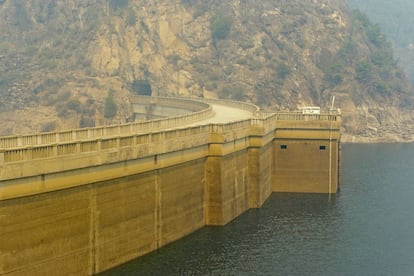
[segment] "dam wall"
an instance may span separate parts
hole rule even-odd
[[[130,99],[134,113],[135,120],[143,120],[148,119],[163,118],[183,116],[197,112],[208,110],[211,106],[207,103],[202,101],[198,101],[194,99],[175,98],[167,97],[134,96]]]
[[[207,125],[142,133],[135,131],[125,131],[116,135],[22,146],[0,149],[0,275],[50,275],[73,274],[80,275],[95,274],[143,255],[185,236],[207,225],[224,225],[250,208],[259,208],[272,192],[301,192],[336,193],[339,182],[340,115],[306,115],[298,113],[277,113],[232,123]]]
[[[197,100],[193,100],[177,98],[170,98],[166,97],[157,100],[156,103],[160,105],[164,104],[168,106],[178,102],[185,101],[180,104],[188,109],[186,113],[166,118],[107,126],[94,127],[60,131],[13,136],[6,136],[0,137],[0,151],[3,149],[18,148],[42,145],[47,145],[98,139],[110,137],[118,137],[129,136],[132,134],[153,132],[165,129],[176,128],[187,124],[196,122],[214,116],[213,108],[208,103]],[[150,102],[152,97],[140,96],[136,96],[131,99],[132,104],[142,101],[146,103]],[[246,106],[244,103],[240,103],[240,107]],[[193,113],[189,110],[196,110]]]
[[[284,192],[325,193],[334,193],[339,187],[339,175],[340,143],[337,142],[339,138],[339,134],[335,129],[335,124],[331,121],[317,122],[319,121],[308,121],[305,128],[299,127],[295,128],[295,121],[281,121],[278,128],[275,131],[274,149],[273,186],[273,191]]]

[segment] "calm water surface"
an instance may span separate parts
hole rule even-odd
[[[329,200],[327,195],[289,194],[274,194],[269,198],[261,209],[248,211],[224,227],[206,227],[189,236],[152,253],[107,272],[104,275],[414,275],[414,144],[390,145],[343,145],[342,185],[341,192]]]

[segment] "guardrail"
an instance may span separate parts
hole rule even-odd
[[[4,180],[19,177],[25,177],[64,170],[69,170],[140,158],[202,146],[207,146],[210,142],[211,134],[220,134],[226,142],[258,135],[266,135],[273,132],[284,119],[298,121],[311,120],[315,122],[324,120],[322,128],[326,129],[330,126],[328,119],[332,121],[335,131],[339,131],[340,123],[338,115],[323,115],[291,114],[282,113],[278,114],[261,114],[262,118],[253,118],[229,123],[211,124],[190,127],[174,128],[169,130],[163,129],[142,133],[133,130],[133,125],[128,125],[130,129],[122,130],[123,125],[114,126],[110,132],[107,128],[93,129],[88,131],[96,131],[95,135],[100,135],[100,138],[88,137],[88,132],[72,132],[54,133],[55,137],[59,134],[63,138],[59,141],[52,140],[54,136],[27,136],[27,138],[42,139],[43,144],[20,146],[0,149],[0,178]],[[292,128],[307,126],[307,123],[293,123]],[[69,136],[78,135],[87,138],[74,140]],[[156,120],[145,124],[152,125],[166,120]],[[106,138],[101,131],[108,131]],[[47,139],[52,142],[45,143]],[[136,124],[137,127],[143,124]],[[162,125],[158,124],[156,128]]]
[[[209,104],[197,98],[188,98],[166,97],[162,97],[140,96],[132,96],[129,101],[133,104],[142,104],[146,105],[155,104],[163,106],[169,106],[181,109],[191,111],[189,112],[201,111],[209,107]]]
[[[72,142],[65,142],[45,145],[29,146],[18,148],[0,150],[1,159],[5,163],[10,163],[17,162],[38,160],[50,158],[57,158],[67,156],[80,156],[83,154],[89,154],[105,152],[110,152],[117,153],[122,151],[122,149],[145,146],[148,150],[137,152],[135,158],[145,157],[146,155],[155,154],[148,147],[149,144],[157,143],[169,143],[170,147],[169,146],[168,151],[181,149],[181,144],[177,143],[177,139],[185,137],[201,135],[205,138],[203,143],[206,143],[208,139],[208,134],[212,130],[210,125],[200,126],[156,132],[118,137],[108,137],[100,139],[96,139]],[[159,154],[162,153],[162,150],[155,153]],[[170,143],[170,141],[175,141],[175,143]]]
[[[301,112],[277,112],[279,113],[275,113],[276,119],[282,121],[282,120],[301,121],[339,121],[341,117],[340,114],[336,113],[331,113],[311,114],[304,114]]]
[[[200,111],[174,117],[151,120],[150,121],[138,122],[107,126],[69,130],[63,131],[42,133],[23,135],[0,137],[0,149],[4,149],[21,147],[42,145],[65,142],[76,142],[82,140],[87,140],[118,136],[131,135],[129,134],[142,133],[157,130],[175,127],[204,119],[213,115],[212,107],[208,104],[197,100],[187,99],[186,102],[194,106],[198,106],[201,110]],[[167,100],[170,102],[171,98]]]
[[[271,119],[279,121],[340,121],[341,119],[341,114],[336,112],[334,113],[309,114],[305,114],[299,111],[294,111],[292,112],[279,112],[271,113],[261,112],[256,115],[256,118],[265,119]]]
[[[246,120],[234,123],[222,124],[222,131],[232,130],[250,125],[264,128],[266,130],[276,127],[278,121],[340,121],[341,117],[339,113],[317,114],[304,114],[301,112],[287,112],[269,113],[259,112],[259,108],[254,104],[225,100],[217,100],[189,99],[162,97],[137,97],[131,101],[139,100],[165,102],[178,102],[200,107],[207,107],[200,111],[175,117],[152,120],[148,121],[98,127],[77,129],[55,132],[0,137],[0,150],[58,144],[67,143],[79,143],[79,141],[87,141],[115,137],[128,136],[181,126],[190,123],[204,119],[212,114],[212,107],[207,103],[222,104],[244,109],[250,111],[254,114],[254,118],[250,120]]]

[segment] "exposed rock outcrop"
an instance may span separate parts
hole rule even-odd
[[[385,42],[381,42],[381,34],[371,34],[363,17],[350,14],[343,0],[283,1],[219,1],[183,0],[161,1],[128,0],[118,1],[77,0],[69,1],[36,0],[32,1],[4,1],[0,6],[0,27],[5,31],[0,42],[1,55],[0,109],[11,116],[24,113],[33,106],[39,111],[38,115],[32,113],[21,120],[31,120],[32,129],[9,121],[0,124],[0,134],[8,134],[124,122],[131,112],[127,96],[133,93],[135,80],[147,80],[154,95],[210,96],[254,102],[269,111],[294,110],[307,105],[320,105],[325,111],[329,108],[332,97],[336,95],[336,107],[340,107],[344,115],[344,141],[405,141],[414,139],[413,92],[401,71],[396,67]],[[105,99],[113,90],[118,108],[116,117],[104,118]],[[44,126],[44,112],[50,117],[51,123]]]

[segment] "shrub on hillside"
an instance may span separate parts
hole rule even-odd
[[[117,108],[113,95],[113,91],[109,91],[108,95],[105,100],[104,115],[105,118],[114,118],[117,112]]]
[[[212,21],[210,27],[213,40],[218,40],[225,39],[229,35],[232,23],[232,20],[230,16],[222,15],[224,14],[220,14],[216,16],[215,16]]]
[[[109,4],[111,8],[118,9],[116,8],[122,9],[127,7],[129,3],[128,2],[130,1],[126,0],[109,0]]]

